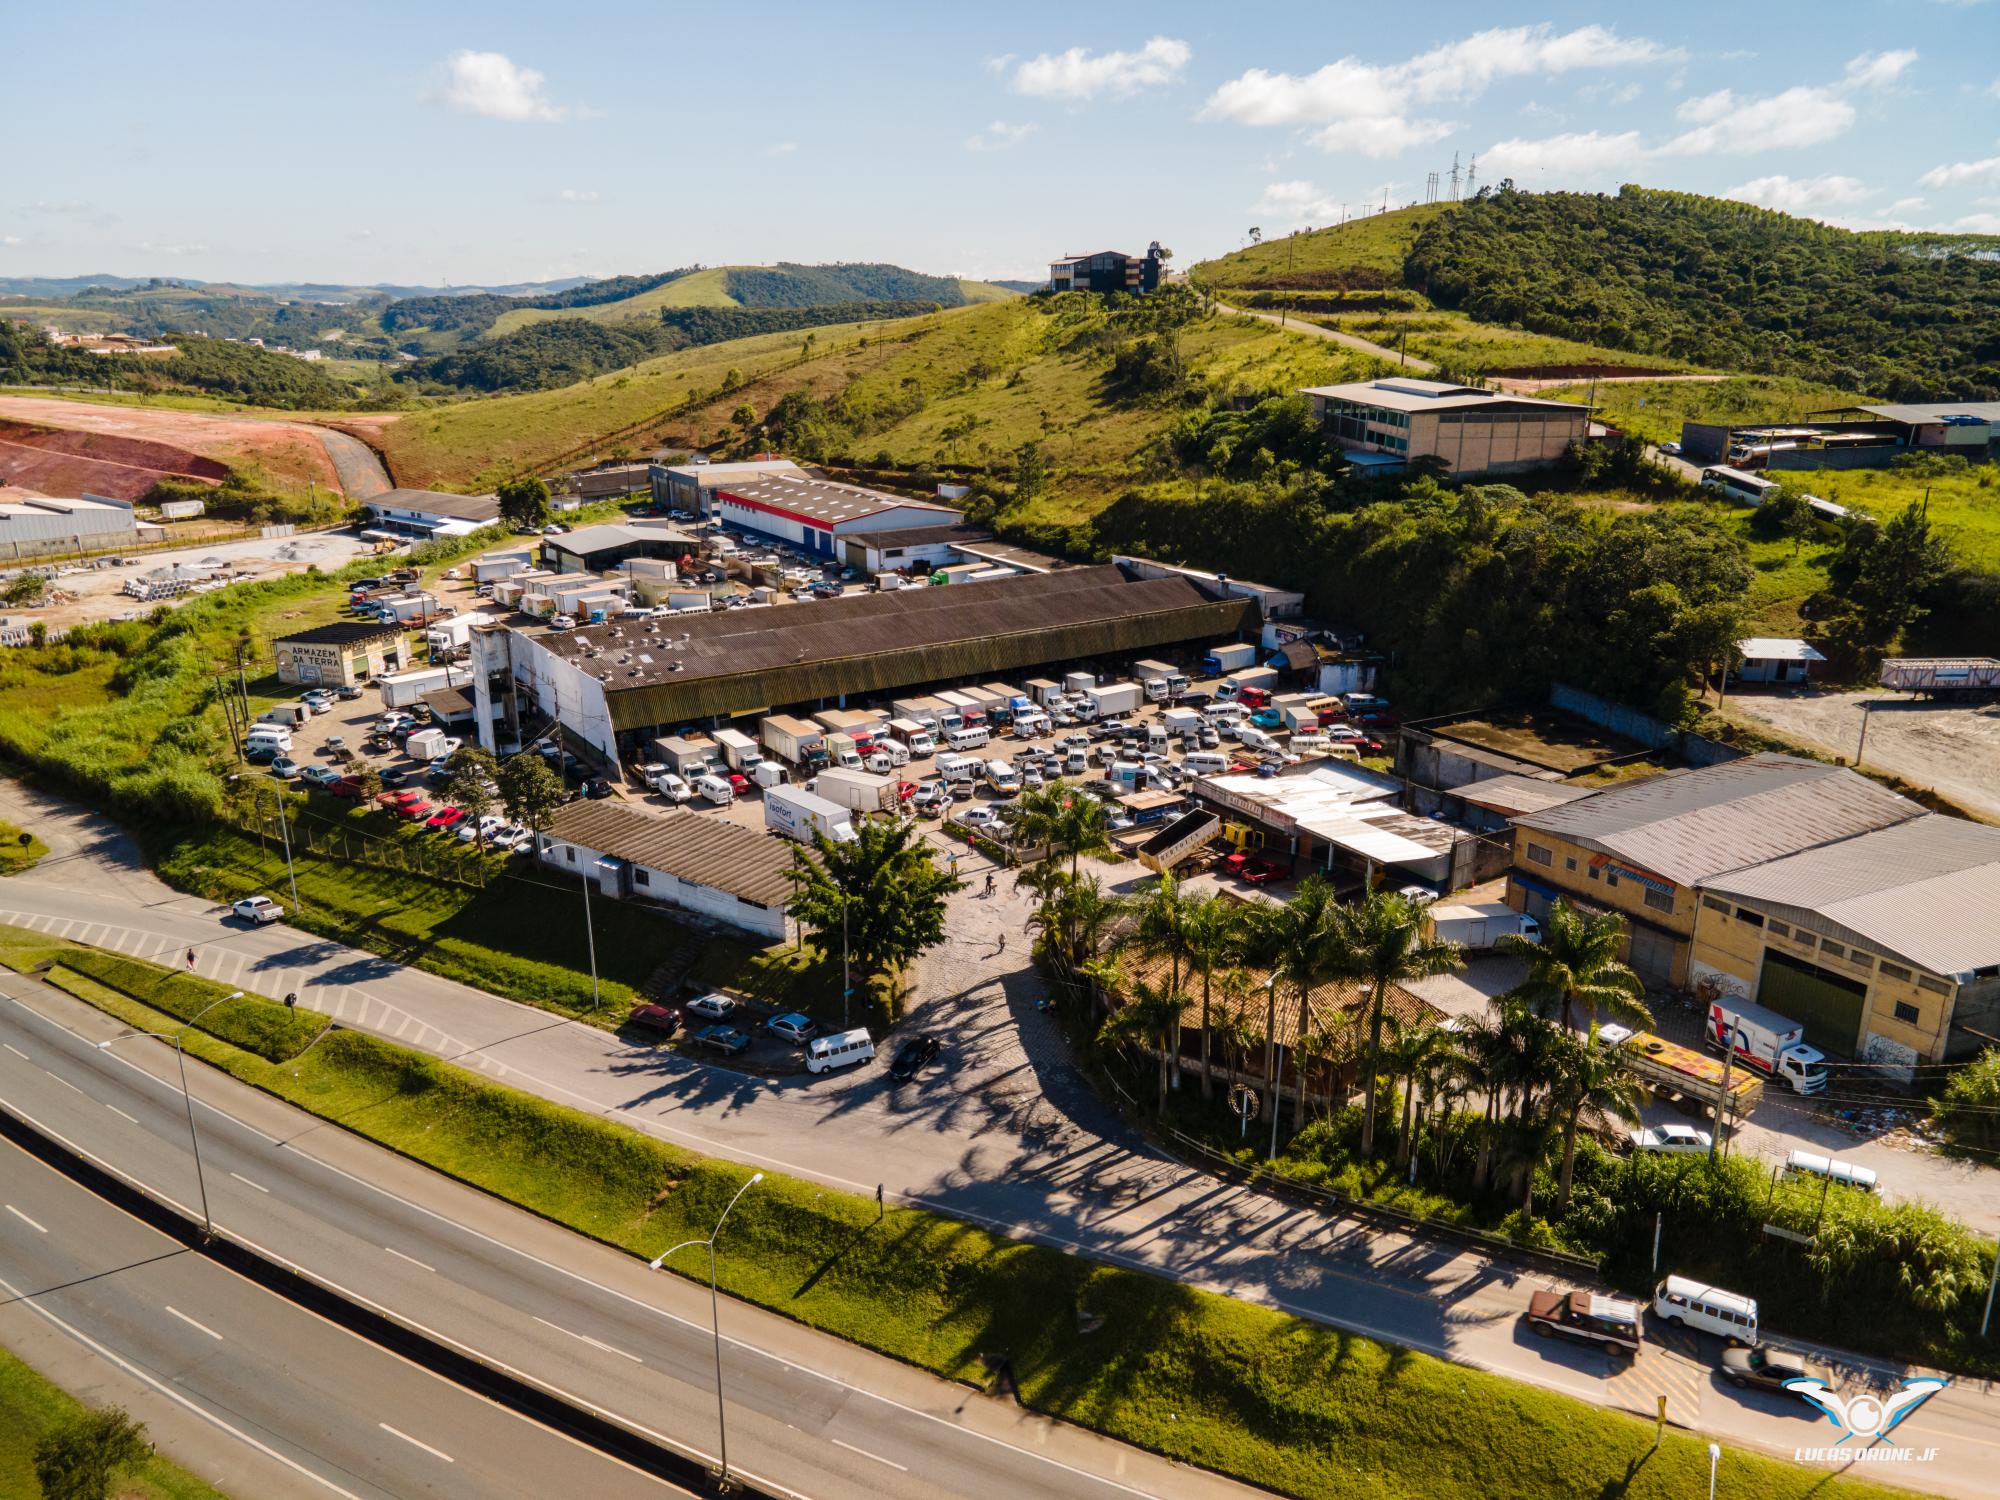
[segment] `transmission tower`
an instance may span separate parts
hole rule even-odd
[[[1465,191],[1469,195],[1473,193],[1476,175],[1477,159],[1475,154],[1469,161],[1466,173]]]
[[[1425,189],[1425,200],[1426,204],[1435,203],[1438,199],[1440,180],[1440,174],[1434,170],[1427,173]]]
[[[1458,153],[1455,151],[1450,171],[1451,201],[1458,201],[1460,193],[1461,172]]]

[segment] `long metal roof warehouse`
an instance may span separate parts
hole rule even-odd
[[[1258,627],[1256,602],[1218,594],[1183,576],[1140,579],[1114,564],[978,583],[852,595],[843,599],[628,624],[613,623],[554,636],[495,631],[478,643],[489,669],[474,675],[483,686],[491,673],[511,679],[525,698],[615,760],[616,737],[649,735],[661,728],[696,720],[970,678],[992,679],[1020,669],[1235,635]]]

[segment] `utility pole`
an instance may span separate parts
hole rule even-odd
[[[1267,983],[1266,1067],[1269,1104],[1275,1118],[1279,1103],[1277,1088],[1277,1078],[1274,1065],[1275,1028],[1275,990],[1277,979],[1274,973]]]
[[[1870,706],[1865,700],[1861,706],[1861,723],[1855,759],[1855,766],[1857,770],[1861,767],[1869,718]]]
[[[1709,1155],[1711,1161],[1716,1160],[1723,1141],[1724,1124],[1734,1061],[1737,1028],[1734,1019],[1724,1011],[1726,1029],[1724,1065],[1715,1105],[1712,1137]]]
[[[849,934],[848,897],[844,891],[842,897],[843,990],[843,1031],[850,1029],[850,1002],[852,994]]]
[[[1452,164],[1450,171],[1451,199],[1455,202],[1459,200],[1461,175],[1458,152],[1454,152]]]
[[[1267,1154],[1267,1160],[1274,1160],[1276,1152],[1280,1111],[1278,1086],[1281,1080],[1284,1057],[1284,1046],[1280,1043],[1277,1048],[1276,1063],[1273,1086],[1273,1104],[1269,1150]],[[1298,1085],[1303,1091],[1303,1079]]]

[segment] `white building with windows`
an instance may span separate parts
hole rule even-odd
[[[1316,415],[1352,462],[1371,468],[1398,468],[1426,456],[1441,459],[1448,477],[1465,478],[1527,470],[1555,463],[1568,445],[1586,438],[1590,409],[1578,403],[1544,399],[1409,377],[1387,377],[1376,380],[1305,389]]]

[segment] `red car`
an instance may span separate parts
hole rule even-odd
[[[1226,857],[1222,866],[1227,872],[1253,884],[1268,883],[1286,878],[1289,872],[1285,865],[1268,857],[1239,850]]]
[[[362,785],[359,779],[353,776],[343,776],[328,784],[326,788],[327,792],[334,797],[358,801],[362,798]]]
[[[919,789],[916,783],[908,781],[899,781],[897,785],[897,793],[899,801],[906,802],[910,800]]]
[[[748,779],[738,773],[729,773],[727,778],[733,793],[736,797],[746,797],[751,789],[751,784]]]
[[[451,830],[465,819],[465,813],[455,806],[445,806],[436,810],[426,821],[426,827],[431,830],[443,832]]]
[[[426,821],[437,809],[423,798],[420,792],[416,800],[404,803],[395,809],[398,816],[404,820],[414,823]]]
[[[415,788],[382,792],[376,799],[381,806],[393,812],[401,813],[410,804],[423,801],[423,793]]]

